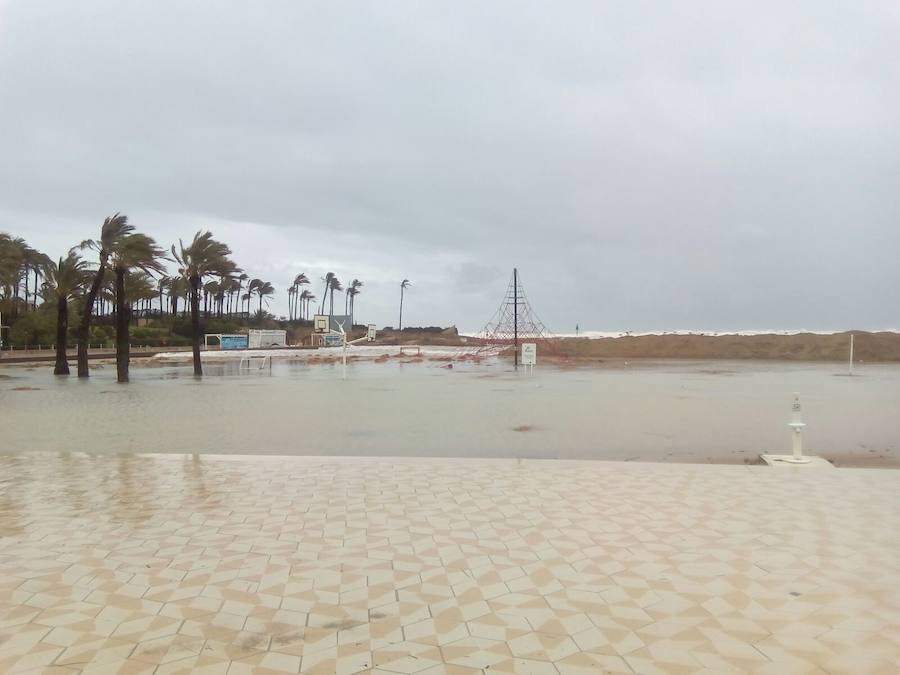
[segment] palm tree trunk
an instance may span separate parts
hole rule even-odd
[[[199,289],[201,280],[199,276],[194,276],[190,278],[191,288],[191,292],[190,296],[191,300],[192,336],[193,368],[195,376],[202,376],[202,367],[200,355],[200,334],[201,332],[199,310]]]
[[[402,286],[401,288],[400,313],[399,314],[399,326],[398,330],[402,330],[402,316],[403,298],[404,292]]]
[[[105,261],[102,256],[100,264],[86,298],[77,333],[77,374],[79,378],[89,377],[88,358],[88,347],[89,333],[95,301],[105,274]]]
[[[54,371],[54,375],[69,375],[69,368],[66,354],[68,322],[68,297],[59,297],[57,305],[57,326],[56,349],[56,359]]]
[[[116,267],[115,272],[116,322],[116,346],[117,382],[126,384],[129,380],[129,360],[130,356],[129,333],[129,311],[125,296],[125,269]]]

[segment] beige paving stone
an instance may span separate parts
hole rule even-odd
[[[187,636],[176,634],[154,639],[141,641],[132,652],[130,658],[136,660],[158,665],[199,655],[204,649],[204,640],[191,638]]]
[[[499,663],[507,660],[512,657],[508,642],[475,637],[468,637],[443,646],[441,650],[443,660],[447,663],[481,669],[487,669]]]
[[[301,657],[273,651],[266,651],[232,661],[228,671],[229,675],[253,674],[258,675],[269,675],[289,673],[300,673]]]
[[[55,664],[73,667],[82,667],[87,664],[97,664],[118,661],[128,658],[135,649],[137,645],[133,640],[102,637],[98,638],[91,635],[85,635],[77,642],[67,647],[55,660]]]
[[[203,653],[184,659],[159,665],[153,675],[227,675],[228,670],[232,663],[230,659],[212,656]]]
[[[113,458],[72,454],[42,456],[38,462],[0,455],[0,672],[137,673],[313,673],[536,674],[619,673],[809,675],[900,674],[900,471],[842,469],[814,474],[761,467],[542,461],[136,455]]]
[[[634,672],[628,664],[621,657],[587,652],[580,652],[553,663],[561,675],[616,675],[625,674],[630,675]]]
[[[64,649],[57,647],[41,643],[33,646],[27,651],[17,654],[6,656],[0,656],[0,672],[5,673],[17,673],[34,668],[50,666]]]
[[[405,641],[375,650],[373,654],[373,663],[375,669],[395,673],[402,673],[406,674],[419,673],[445,664],[444,658],[439,648],[432,645]]]

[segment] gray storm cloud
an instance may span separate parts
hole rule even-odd
[[[317,280],[327,271],[368,282],[358,305],[362,319],[393,324],[401,278],[414,280],[405,322],[479,328],[495,310],[514,264],[520,268],[533,305],[553,331],[692,328],[900,328],[896,296],[900,239],[900,6],[896,3],[541,3],[53,2],[0,2],[0,230],[14,232],[54,256],[94,232],[105,215],[120,210],[164,244],[206,227],[231,244],[242,267],[284,289],[300,270]],[[272,309],[286,312],[283,289]]]

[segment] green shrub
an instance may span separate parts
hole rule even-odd
[[[49,346],[56,342],[56,309],[44,304],[35,311],[23,312],[12,325],[9,332],[9,340],[11,345],[16,348],[21,348],[40,345]]]

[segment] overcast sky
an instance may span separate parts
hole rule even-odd
[[[165,245],[204,227],[232,246],[238,265],[280,289],[271,311],[286,314],[286,287],[301,270],[316,281],[327,271],[365,281],[356,319],[395,325],[401,279],[410,278],[404,323],[480,329],[497,308],[515,264],[535,309],[552,331],[598,330],[900,327],[900,1],[880,2],[460,2],[245,2],[0,0],[0,230],[15,233],[54,257],[97,231],[104,217],[118,210]]]

